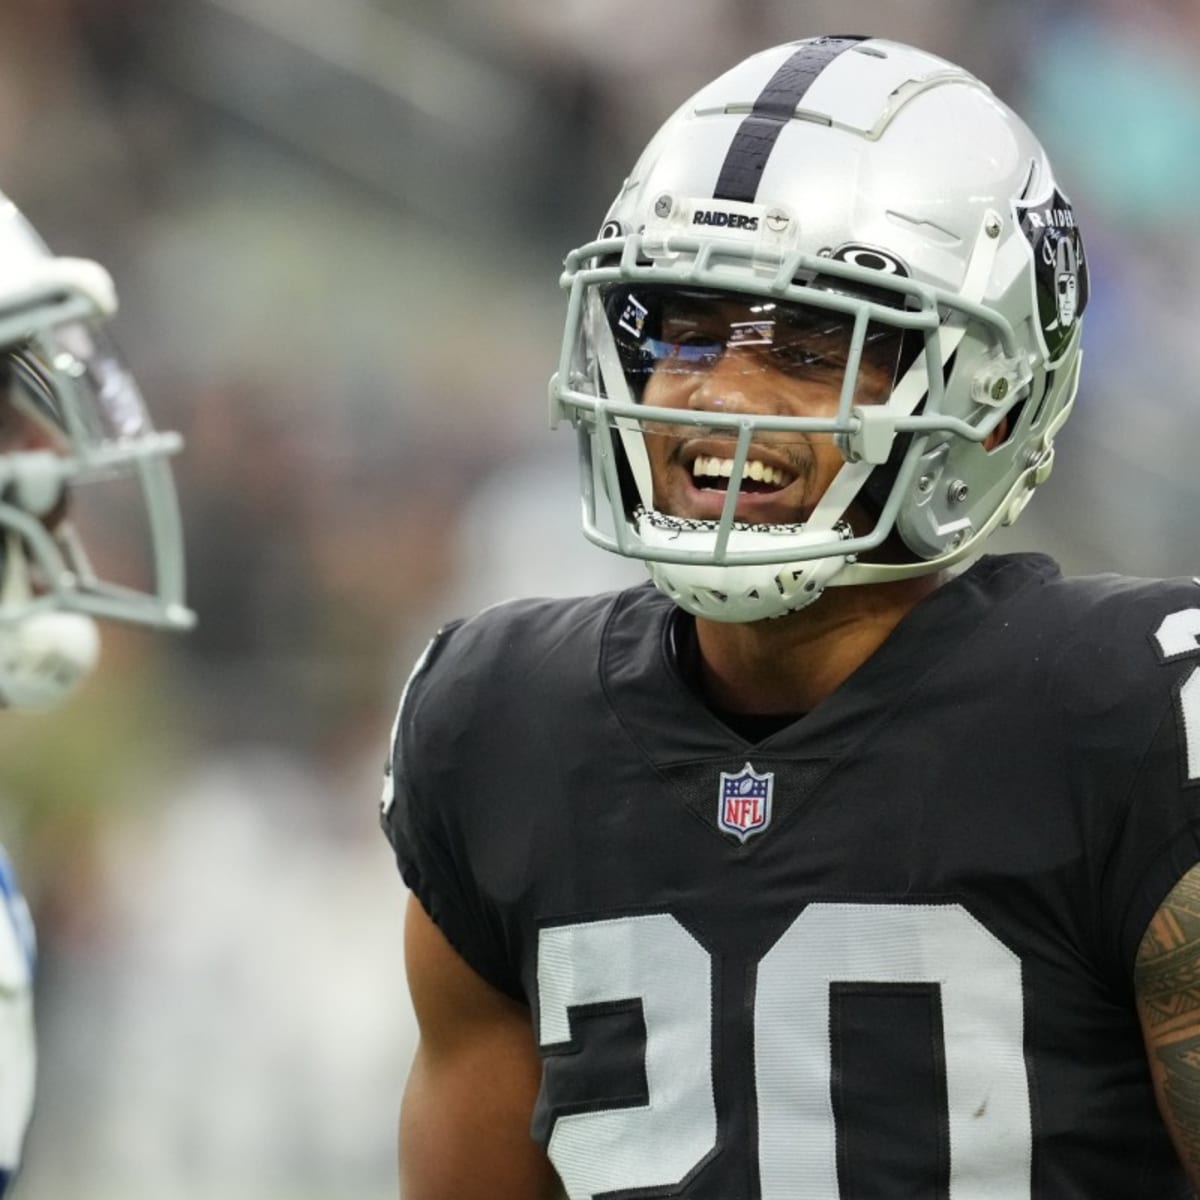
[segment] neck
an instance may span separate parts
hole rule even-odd
[[[793,714],[811,711],[869,658],[888,637],[903,617],[943,582],[943,576],[934,575],[884,584],[830,588],[811,606],[781,618],[744,624],[729,624],[696,618],[705,693],[715,706],[727,711],[762,714]]]

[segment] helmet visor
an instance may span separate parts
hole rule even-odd
[[[111,340],[101,330],[82,323],[72,323],[43,332],[5,356],[11,404],[76,445],[118,442],[151,432],[152,427],[146,407],[135,380]]]
[[[851,313],[772,298],[713,290],[621,283],[603,290],[603,311],[632,398],[647,405],[777,416],[809,417],[835,414],[852,363],[851,403],[861,405],[885,402],[895,381],[903,339],[902,331],[876,321],[867,322],[857,360],[854,364],[856,320]]]

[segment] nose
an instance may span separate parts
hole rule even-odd
[[[742,413],[765,413],[774,411],[780,399],[771,383],[770,375],[759,357],[746,349],[726,348],[716,362],[702,374],[689,396],[689,408],[699,411]]]

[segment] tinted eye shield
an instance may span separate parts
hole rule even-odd
[[[745,244],[675,235],[650,245],[633,235],[589,243],[568,256],[562,283],[569,291],[566,338],[550,394],[552,425],[566,416],[580,432],[582,456],[594,465],[610,499],[620,490],[612,443],[622,430],[642,429],[646,424],[697,427],[735,440],[733,479],[738,480],[753,438],[762,432],[834,434],[847,461],[866,469],[887,461],[898,433],[914,435],[891,497],[874,531],[843,546],[849,554],[873,549],[885,539],[930,433],[941,432],[981,443],[1004,418],[1000,407],[973,423],[945,413],[945,368],[967,325],[974,322],[1009,360],[1017,356],[1012,328],[1001,315],[972,301],[919,282],[820,257],[763,252]],[[715,293],[744,304],[751,300],[803,315],[809,328],[848,328],[836,413],[826,416],[791,416],[704,411],[640,404],[635,381],[656,360],[656,342],[674,345],[675,340],[655,335],[653,305],[646,299],[655,288],[711,297]],[[912,337],[922,346],[903,378],[882,404],[855,403],[860,367],[880,330]],[[614,537],[605,537],[587,520],[589,538],[634,557],[664,558],[661,548],[646,551],[617,526]],[[705,339],[701,328],[697,349],[676,354],[680,368],[711,361],[719,338]],[[774,551],[724,552],[717,547],[717,560],[731,564],[782,561]],[[628,339],[640,357],[638,363],[625,362],[613,328],[625,316]],[[630,311],[613,316],[617,297],[637,300]],[[595,488],[584,479],[585,508],[595,504]],[[680,561],[712,561],[681,552]],[[736,502],[737,486],[730,488],[730,512]]]
[[[617,294],[612,285],[631,284],[705,294],[728,291],[742,298],[753,297],[845,321],[851,330],[837,414],[830,417],[775,417],[755,415],[758,428],[839,434],[848,442],[849,460],[877,461],[873,454],[853,452],[863,437],[863,424],[887,424],[883,416],[864,416],[865,409],[855,407],[855,385],[865,348],[879,327],[918,334],[924,340],[924,352],[912,365],[928,379],[920,413],[893,413],[895,433],[949,432],[971,441],[983,442],[1002,418],[976,425],[945,413],[943,372],[924,368],[926,362],[945,363],[940,334],[946,322],[976,322],[992,336],[1006,359],[1018,357],[1012,325],[995,311],[920,282],[802,253],[765,256],[742,244],[677,236],[647,247],[639,235],[591,242],[568,255],[560,284],[569,290],[567,330],[557,372],[551,380],[551,422],[597,418],[603,413],[618,417],[659,420],[739,430],[747,418],[716,413],[690,414],[677,410],[632,405],[612,375],[625,364],[604,361],[598,347],[594,362],[578,355],[584,331],[610,322],[603,296]],[[713,350],[699,347],[690,352],[700,361]],[[871,295],[855,296],[855,287]],[[651,247],[660,257],[645,256]],[[830,290],[840,282],[845,291]],[[877,298],[887,292],[888,304]]]

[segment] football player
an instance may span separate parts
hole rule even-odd
[[[92,261],[54,256],[12,202],[0,195],[0,708],[47,709],[67,697],[95,666],[100,648],[95,618],[111,618],[164,628],[187,628],[193,620],[184,600],[184,572],[179,513],[168,459],[182,447],[179,435],[154,431],[136,383],[102,328],[116,310],[115,290],[107,271]],[[16,1171],[33,1103],[35,1064],[32,993],[35,941],[29,915],[6,856],[0,850],[0,1194]],[[144,523],[152,582],[144,588],[105,578],[91,565],[80,526],[96,513],[95,497],[114,494],[108,513],[123,522],[122,540]]]
[[[621,188],[596,238],[566,256],[568,315],[551,402],[579,438],[585,534],[601,547],[645,561],[654,585],[576,601],[514,601],[442,630],[412,675],[398,713],[382,818],[410,889],[405,952],[421,1040],[402,1104],[400,1150],[404,1200],[524,1200],[538,1196],[777,1200],[916,1196],[1013,1200],[1190,1196],[1200,1163],[1200,580],[1068,579],[1043,555],[977,556],[992,531],[1013,521],[1048,474],[1079,383],[1088,262],[1073,209],[1036,137],[984,84],[950,62],[887,40],[829,36],[771,48],[744,61],[695,94],[659,130]]]

